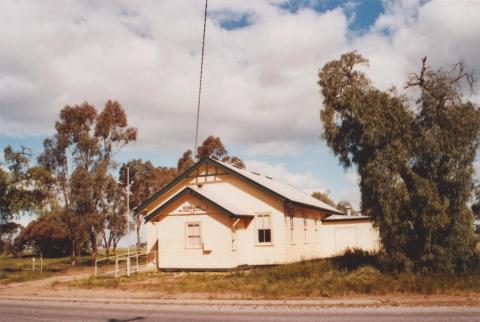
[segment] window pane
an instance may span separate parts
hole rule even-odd
[[[271,229],[270,224],[270,215],[264,215],[263,218],[264,225],[263,228],[266,229]]]
[[[265,231],[264,229],[264,236],[265,236],[264,238],[265,242],[269,242],[267,243],[271,242],[271,231],[270,229],[266,229]]]
[[[196,224],[195,226],[194,224],[193,234],[199,236],[200,234],[200,228],[198,224]]]
[[[189,246],[192,247],[200,247],[200,237],[198,236],[191,236],[193,237],[189,237]]]
[[[271,230],[269,229],[260,229],[262,230],[258,230],[258,239],[259,243],[270,243],[271,241]]]
[[[257,219],[258,229],[264,229],[264,217],[262,215],[258,215],[260,216],[257,216]]]
[[[265,242],[265,236],[264,231],[263,229],[259,229],[258,232],[258,239],[259,243],[261,243]]]

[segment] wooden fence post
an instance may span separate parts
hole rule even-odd
[[[119,277],[118,276],[118,255],[115,260],[115,278]]]

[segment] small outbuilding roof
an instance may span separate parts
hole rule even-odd
[[[328,222],[347,221],[367,220],[369,220],[373,218],[369,216],[365,216],[339,215],[332,215],[322,220],[322,222]]]
[[[178,192],[166,202],[159,207],[153,212],[146,217],[145,216],[145,221],[149,221],[159,214],[164,209],[186,194],[190,194],[208,202],[212,204],[222,210],[228,214],[232,217],[246,217],[250,218],[254,215],[250,215],[245,211],[241,209],[237,206],[223,199],[219,196],[210,190],[206,187],[200,187],[188,186]]]

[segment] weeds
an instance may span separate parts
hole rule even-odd
[[[71,286],[86,288],[101,287],[105,288],[140,289],[168,294],[185,293],[207,293],[211,297],[218,297],[225,296],[239,298],[261,298],[270,299],[334,297],[364,295],[407,294],[467,294],[480,292],[480,273],[473,273],[456,276],[441,274],[427,276],[418,274],[405,274],[393,275],[381,272],[378,268],[368,265],[362,265],[356,268],[349,266],[340,268],[335,260],[324,260],[322,261],[308,261],[278,266],[220,273],[205,272],[199,273],[173,273],[159,272],[135,275],[129,278],[123,277],[118,279],[108,278],[97,279],[93,278],[72,282]]]

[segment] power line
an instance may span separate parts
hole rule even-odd
[[[201,63],[200,68],[199,87],[198,95],[197,110],[196,127],[195,136],[195,142],[193,152],[195,156],[197,152],[198,135],[199,123],[200,110],[201,96],[202,85],[203,69],[204,56],[205,42],[206,28],[207,16],[208,0],[205,0],[205,7],[204,18],[203,33],[202,44]]]

